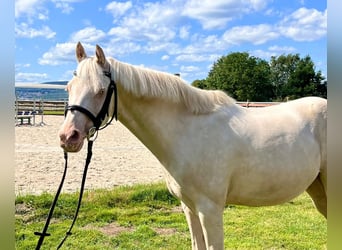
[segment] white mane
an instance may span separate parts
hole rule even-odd
[[[196,88],[185,83],[180,77],[170,74],[139,67],[117,61],[111,58],[107,58],[114,70],[115,74],[115,80],[126,90],[137,96],[151,97],[156,98],[161,98],[165,100],[169,100],[176,103],[183,103],[188,110],[193,113],[200,114],[209,113],[217,109],[219,106],[232,104],[236,101],[223,92],[218,90],[204,90]]]

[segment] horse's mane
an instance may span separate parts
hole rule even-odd
[[[161,98],[164,100],[169,100],[176,103],[183,103],[190,112],[198,114],[203,114],[212,112],[222,105],[229,105],[235,103],[235,100],[227,95],[223,92],[218,90],[203,90],[192,86],[185,83],[180,77],[170,74],[153,70],[131,65],[129,64],[120,62],[112,58],[107,58],[116,73],[115,78],[124,89],[137,96],[146,97]]]

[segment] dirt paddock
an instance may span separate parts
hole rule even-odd
[[[138,139],[119,122],[114,122],[105,129],[100,131],[96,140],[93,146],[93,157],[89,167],[86,183],[86,189],[109,188],[119,185],[131,185],[141,183],[149,183],[163,181],[163,168],[159,162]],[[44,126],[36,126],[24,125],[15,127],[15,194],[39,194],[43,192],[50,192],[55,193],[60,182],[64,168],[63,150],[59,147],[58,130],[63,121],[64,116],[44,116]],[[68,171],[62,192],[74,192],[79,190],[86,156],[86,141],[80,153],[69,153]]]

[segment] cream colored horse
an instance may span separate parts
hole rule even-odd
[[[100,111],[110,79],[102,72],[110,71],[118,89],[118,118],[159,160],[165,168],[165,179],[170,192],[180,199],[190,229],[193,249],[224,249],[223,218],[223,211],[226,204],[241,204],[251,206],[276,205],[291,200],[306,190],[311,196],[318,210],[327,217],[327,188],[326,133],[327,101],[321,98],[309,97],[265,108],[248,109],[238,106],[233,99],[220,91],[208,91],[198,89],[184,83],[179,77],[126,64],[105,56],[101,48],[96,45],[96,56],[88,58],[80,42],[76,48],[76,56],[79,63],[75,77],[68,83],[69,103],[85,107],[96,116]],[[78,152],[82,147],[83,141],[93,123],[84,113],[74,110],[67,113],[59,134],[61,145],[66,151]],[[113,113],[113,99],[110,106],[110,113]]]

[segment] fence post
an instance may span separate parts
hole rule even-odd
[[[40,125],[45,125],[44,120],[44,103],[42,99],[40,99],[40,105],[41,119]]]
[[[35,121],[36,107],[36,99],[34,99],[33,102],[33,113],[32,111],[33,117],[33,125],[35,125]]]

